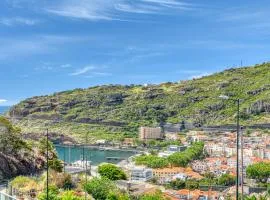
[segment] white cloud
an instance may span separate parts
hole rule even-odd
[[[69,0],[63,1],[56,1],[59,3],[51,3],[51,5],[45,8],[46,12],[60,16],[72,18],[82,19],[95,21],[100,20],[128,20],[126,15],[122,15],[126,13],[141,14],[173,14],[172,10],[188,10],[195,9],[196,5],[177,0],[108,0],[104,1],[98,0]]]
[[[8,101],[5,99],[0,99],[0,104],[5,103]]]
[[[31,26],[35,25],[40,22],[39,20],[26,18],[20,17],[15,17],[11,18],[1,18],[0,20],[0,24],[8,26],[23,25]]]
[[[93,66],[88,66],[81,68],[70,74],[71,76],[75,76],[82,75],[90,71],[95,69],[95,67]]]

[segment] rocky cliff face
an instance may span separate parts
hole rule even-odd
[[[40,171],[44,168],[45,164],[45,157],[40,152],[38,148],[31,146],[25,141],[20,138],[20,130],[12,126],[10,122],[4,118],[0,116],[0,180],[9,179],[16,176],[21,175],[32,174],[36,173]]]
[[[13,177],[15,177],[19,175],[27,175],[34,174],[40,171],[45,166],[45,162],[44,158],[39,157],[41,158],[38,159],[34,157],[28,157],[30,156],[24,157],[19,157],[11,154],[7,155],[2,152],[0,152],[0,180],[9,179]]]

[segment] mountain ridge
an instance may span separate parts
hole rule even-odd
[[[112,139],[120,139],[124,137],[135,137],[139,126],[157,126],[167,123],[180,123],[184,120],[194,124],[215,125],[219,125],[231,123],[235,121],[236,107],[233,101],[224,100],[217,98],[221,95],[226,95],[233,99],[237,98],[242,99],[240,107],[241,124],[270,123],[270,63],[265,63],[254,66],[239,68],[232,68],[200,78],[176,83],[169,82],[153,85],[111,85],[97,86],[84,89],[76,89],[55,93],[51,95],[29,98],[12,107],[8,113],[9,117],[23,118],[17,121],[17,125],[23,129],[25,133],[35,131],[30,129],[34,125],[44,129],[46,122],[52,131],[63,134],[67,134],[79,138],[86,134],[93,139],[103,138]],[[52,120],[59,122],[52,124]]]

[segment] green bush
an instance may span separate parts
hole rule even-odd
[[[262,162],[258,163],[256,163],[248,166],[246,170],[247,174],[248,177],[254,179],[255,179],[260,182],[265,183],[270,176],[270,163]]]
[[[89,194],[93,196],[93,198],[100,200],[106,200],[109,194],[114,193],[117,191],[115,184],[110,180],[106,178],[94,178],[88,182],[84,185],[85,189],[87,192]]]
[[[127,178],[127,177],[124,171],[120,168],[113,164],[105,163],[106,164],[101,164],[98,168],[98,173],[103,177],[107,178],[111,180],[126,180]]]
[[[55,186],[49,186],[48,193],[48,197],[47,195],[47,191],[46,187],[45,189],[40,195],[39,193],[38,200],[60,200],[59,196],[58,198],[59,191],[57,187]]]
[[[77,196],[74,191],[67,191],[63,192],[60,196],[60,199],[63,200],[83,200],[84,198]]]

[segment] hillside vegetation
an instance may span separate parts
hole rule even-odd
[[[183,81],[176,83],[164,83],[157,85],[150,85],[146,86],[138,85],[109,85],[92,87],[85,89],[78,89],[61,92],[46,96],[32,97],[21,102],[10,109],[9,116],[14,117],[23,118],[17,121],[17,125],[22,128],[24,133],[31,132],[38,132],[37,129],[43,130],[45,126],[50,127],[50,130],[56,133],[62,133],[77,138],[83,138],[87,133],[91,141],[99,138],[120,140],[124,137],[136,135],[140,125],[155,126],[164,123],[179,123],[183,120],[198,124],[216,125],[233,123],[235,121],[236,107],[234,102],[218,98],[221,95],[226,95],[232,98],[241,98],[241,124],[270,123],[270,63],[265,63],[251,67],[229,69],[222,72],[198,79]]]

